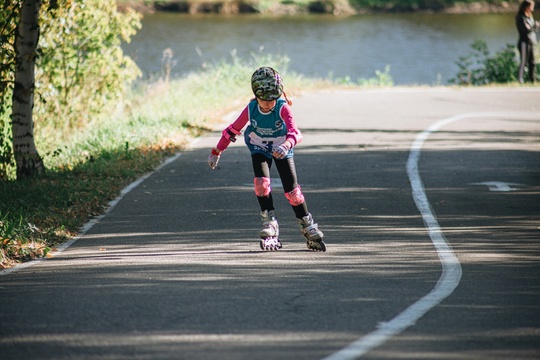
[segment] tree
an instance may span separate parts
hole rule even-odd
[[[84,128],[95,116],[118,108],[130,84],[142,74],[133,60],[123,54],[121,47],[122,41],[129,42],[130,38],[141,26],[139,13],[131,10],[118,12],[115,0],[0,0],[0,180],[26,177],[40,174],[45,170],[44,163],[35,146],[34,137],[39,140],[46,139],[48,143],[44,147],[44,141],[38,141],[39,147],[49,161],[49,154],[58,154],[58,149],[50,148],[69,137],[74,128]]]
[[[15,36],[15,61],[16,67],[15,71],[12,108],[12,115],[13,151],[16,163],[16,173],[18,179],[41,174],[45,171],[44,165],[35,145],[34,136],[33,110],[34,104],[35,72],[35,66],[39,36],[39,13],[41,5],[41,0],[22,0],[19,20]]]

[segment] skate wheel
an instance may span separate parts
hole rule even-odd
[[[260,246],[263,251],[276,251],[282,248],[282,245],[279,239],[275,237],[269,237],[271,238],[261,239],[260,242]]]
[[[315,251],[319,251],[324,252],[326,251],[326,247],[324,242],[322,240],[320,241],[313,241],[307,240],[306,244],[307,244],[308,249]]]

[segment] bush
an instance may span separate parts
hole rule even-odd
[[[485,85],[495,83],[509,83],[517,81],[517,77],[519,64],[517,58],[517,52],[514,45],[509,44],[502,50],[491,56],[485,41],[481,40],[475,40],[471,46],[473,52],[468,55],[460,57],[456,64],[458,65],[459,69],[457,76],[448,82],[461,85]]]

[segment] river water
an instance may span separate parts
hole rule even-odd
[[[163,49],[169,48],[173,50],[176,63],[172,70],[172,76],[180,76],[199,69],[205,64],[230,59],[233,51],[242,59],[249,59],[251,53],[286,55],[291,59],[289,69],[307,76],[327,77],[331,73],[335,78],[348,76],[352,79],[375,77],[375,70],[383,71],[388,64],[395,85],[423,84],[428,85],[447,84],[458,72],[457,62],[459,57],[471,53],[470,44],[477,39],[485,40],[492,53],[499,51],[507,44],[516,44],[517,36],[512,13],[496,14],[381,14],[361,15],[343,18],[323,15],[313,15],[298,17],[262,17],[254,15],[225,16],[213,15],[194,16],[172,13],[145,14],[142,22],[143,27],[133,38],[131,44],[123,44],[124,52],[135,60],[147,78],[160,73]]]

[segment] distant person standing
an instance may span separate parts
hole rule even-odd
[[[518,45],[517,45],[520,56],[520,61],[518,79],[520,83],[524,83],[524,71],[526,64],[528,68],[529,81],[534,82],[535,80],[535,69],[534,46],[537,41],[535,32],[540,28],[540,23],[534,21],[533,14],[535,3],[533,0],[523,0],[515,19],[516,25],[519,35]]]

